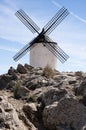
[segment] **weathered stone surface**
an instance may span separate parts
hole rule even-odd
[[[25,64],[24,66],[28,71],[32,71],[30,70],[34,68],[33,67],[27,64]]]
[[[18,118],[24,122],[24,125],[26,125],[26,129],[23,130],[38,130],[34,125],[31,121],[30,123],[30,121],[27,117],[23,112],[20,112],[19,116],[20,117]]]
[[[19,64],[18,63],[17,70],[18,72],[22,74],[28,73],[27,72],[27,71],[25,67],[23,65]]]
[[[78,95],[84,95],[82,96],[86,95],[86,79],[82,80],[80,84],[75,88],[75,94]]]
[[[85,108],[82,104],[78,103],[76,99],[72,98],[64,97],[66,98],[64,98],[58,102],[54,102],[52,105],[46,106],[43,112],[43,118],[44,124],[46,127],[47,128],[50,130],[55,130],[53,129],[57,130],[59,129],[64,130],[68,130],[66,129],[70,130],[72,129],[76,130],[80,130],[85,126],[86,122],[86,106]]]
[[[86,73],[84,73],[80,71],[73,73],[75,72],[62,72],[62,73],[55,70],[54,69],[54,74],[53,79],[51,76],[51,78],[43,76],[43,68],[37,67],[39,68],[34,68],[26,63],[23,67],[23,65],[19,64],[16,70],[12,66],[8,71],[8,73],[0,76],[0,130],[86,130]],[[20,98],[14,98],[15,96],[13,95],[16,95]]]
[[[17,73],[17,70],[12,67],[11,66],[9,70],[8,71],[9,76],[10,75],[15,75],[13,74]]]
[[[76,73],[75,71],[75,76],[77,76],[82,77],[83,73],[84,72],[78,71]]]
[[[15,80],[14,76],[13,76],[6,74],[5,75],[1,75],[0,78],[0,89],[6,88],[7,84],[12,80]]]
[[[47,79],[47,78],[40,75],[40,76],[35,75],[37,76],[34,75],[30,77],[24,82],[24,84],[28,89],[33,90],[34,90],[41,87],[54,85],[57,83],[52,79]]]
[[[35,119],[37,113],[37,109],[35,104],[33,103],[28,103],[30,104],[26,104],[23,106],[23,110],[28,119],[31,119],[29,120],[33,122]]]
[[[61,89],[55,88],[51,86],[47,87],[45,87],[42,91],[39,97],[38,96],[38,100],[39,100],[45,104],[45,106],[49,105],[56,101],[58,101],[62,98],[65,97],[66,93],[67,95],[67,91],[65,89]]]
[[[4,129],[9,130],[7,129],[12,130],[21,130],[19,129],[24,130],[24,128],[23,123],[22,125],[15,110],[13,106],[9,103],[7,103],[9,102],[3,99],[2,100],[0,103],[0,127],[2,130],[6,130]],[[6,100],[6,97],[5,98]]]

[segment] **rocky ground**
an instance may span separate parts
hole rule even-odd
[[[86,73],[80,72],[65,72],[61,73],[58,71],[54,70],[53,72],[48,70],[47,69],[45,73],[43,68],[34,68],[26,64],[23,67],[20,63],[15,70],[12,66],[8,71],[8,73],[0,76],[0,130],[86,130]]]

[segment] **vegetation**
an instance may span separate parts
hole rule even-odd
[[[21,84],[19,80],[15,85],[14,88],[14,96],[15,98],[19,98],[18,93],[18,89],[19,91]]]
[[[83,96],[82,95],[78,95],[80,96],[77,96],[77,99],[80,103],[83,99]]]
[[[30,94],[25,96],[21,99],[26,100],[26,102],[37,102],[37,97],[34,96]]]
[[[55,74],[54,70],[48,65],[43,69],[43,76],[47,77],[48,78],[53,78]]]

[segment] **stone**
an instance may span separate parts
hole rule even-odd
[[[46,86],[44,90],[42,90],[42,92],[38,98],[38,100],[41,99],[39,100],[45,104],[45,106],[46,106],[51,104],[56,101],[59,101],[61,98],[65,97],[66,93],[67,95],[67,91],[65,89],[61,89],[55,88],[51,86],[47,87],[46,89]]]
[[[8,71],[9,76],[10,75],[15,75],[13,74],[17,73],[17,70],[15,69],[11,66],[9,70]]]
[[[23,112],[20,112],[19,115],[19,119],[23,121],[25,123],[23,124],[27,126],[26,129],[23,130],[38,130],[34,125],[31,121],[30,123],[30,121],[27,117]]]
[[[75,76],[77,76],[82,77],[83,73],[82,71],[77,71],[76,73],[75,71]]]
[[[0,76],[0,130],[86,130],[86,73],[80,72],[59,72],[56,70],[54,70],[54,74],[53,78],[48,78],[44,76],[43,75],[43,68],[39,67],[35,68],[27,64],[23,65],[19,64],[15,70],[13,67],[10,67],[7,74],[4,74]],[[14,95],[18,96],[17,97],[16,99],[13,95]]]
[[[62,99],[58,102],[55,102],[52,104],[45,107],[43,113],[43,118],[44,126],[50,130],[55,130],[53,129],[57,130],[59,129],[64,130],[68,130],[66,129],[70,130],[74,129],[75,130],[80,130],[85,126],[86,122],[86,107],[79,103],[78,102],[76,99],[68,97],[66,97]]]
[[[84,95],[82,96],[86,95],[86,79],[85,79],[83,80],[82,80],[80,84],[75,88],[75,95]]]
[[[74,80],[69,80],[69,84],[72,85],[70,84],[74,84],[78,81]]]
[[[33,67],[27,64],[24,65],[24,66],[27,70],[32,71],[30,70],[34,68]]]
[[[7,84],[12,80],[12,76],[5,74],[6,75],[1,75],[0,78],[0,89],[6,88]]]
[[[22,74],[23,74],[27,73],[27,69],[23,66],[24,65],[18,64],[17,69],[18,72]]]
[[[23,110],[26,116],[29,120],[33,122],[34,121],[36,116],[37,110],[35,103],[28,103],[30,104],[26,104],[23,106]]]
[[[16,110],[14,108],[8,101],[4,100],[4,99],[3,97],[2,102],[0,102],[0,128],[3,130],[7,129],[5,130],[9,129],[10,130],[21,130],[19,129],[24,130],[23,128],[25,127],[21,124],[21,123],[18,117]]]

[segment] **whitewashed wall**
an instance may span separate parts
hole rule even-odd
[[[35,47],[32,47],[34,48],[30,50],[30,65],[34,67],[46,67],[44,66],[48,65],[54,69],[58,68],[57,67],[57,59],[45,46],[44,47],[42,43],[39,43],[35,44]]]

